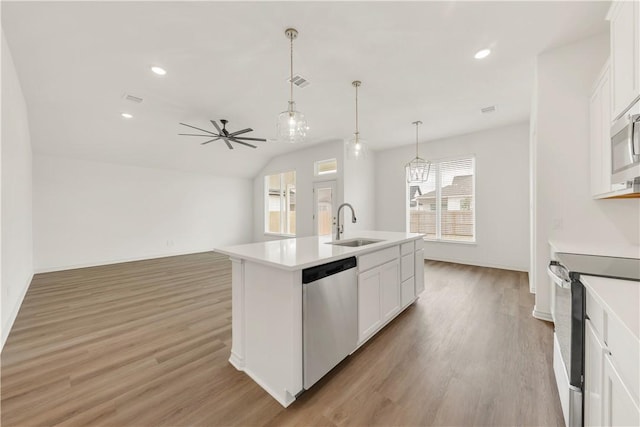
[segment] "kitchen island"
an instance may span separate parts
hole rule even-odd
[[[285,407],[289,406],[304,389],[303,332],[303,270],[354,257],[356,263],[353,287],[357,295],[357,333],[351,353],[361,346],[401,312],[415,301],[424,288],[423,235],[414,233],[371,231],[363,231],[345,235],[339,242],[333,242],[331,236],[310,237],[286,239],[221,248],[216,250],[229,256],[232,262],[232,346],[230,364],[248,375]],[[334,243],[349,244],[368,243],[361,246],[342,246]]]

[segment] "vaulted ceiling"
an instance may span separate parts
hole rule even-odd
[[[34,152],[143,166],[196,171],[225,176],[253,177],[272,156],[302,147],[273,142],[260,143],[259,149],[240,147],[230,151],[221,141],[201,146],[196,138],[180,137],[179,121],[212,129],[209,119],[228,119],[231,131],[251,127],[256,131],[246,136],[274,138],[277,115],[286,108],[288,95],[289,46],[283,30],[293,25],[301,33],[294,44],[294,71],[311,81],[309,86],[294,90],[298,109],[305,113],[311,126],[309,144],[350,137],[354,129],[354,79],[362,80],[360,91],[360,133],[376,150],[413,143],[415,130],[410,122],[422,119],[421,141],[466,133],[527,119],[529,115],[535,58],[541,51],[601,32],[607,28],[604,18],[609,2],[52,2],[2,2],[2,25],[14,59],[28,107]],[[485,60],[474,60],[474,52],[488,46],[494,52]],[[164,66],[168,74],[160,78],[149,71],[151,65]],[[139,105],[123,99],[127,93],[144,99]],[[496,113],[480,114],[480,108],[496,104]],[[124,110],[135,116],[128,121],[119,116]]]

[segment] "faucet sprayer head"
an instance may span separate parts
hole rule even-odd
[[[355,215],[352,215],[352,223],[356,223],[357,221],[357,217],[356,219]]]

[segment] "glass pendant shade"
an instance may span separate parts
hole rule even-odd
[[[291,143],[296,143],[303,142],[306,136],[308,129],[307,121],[303,113],[295,110],[295,102],[289,101],[289,109],[279,114],[277,125],[277,138],[281,141]]]
[[[352,160],[363,160],[367,158],[369,153],[368,143],[357,135],[355,133],[353,138],[346,141],[346,151],[347,159]]]

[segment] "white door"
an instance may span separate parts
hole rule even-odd
[[[314,197],[314,235],[329,235],[333,233],[337,206],[337,185],[336,181],[324,181],[322,182],[315,182],[313,187]]]

